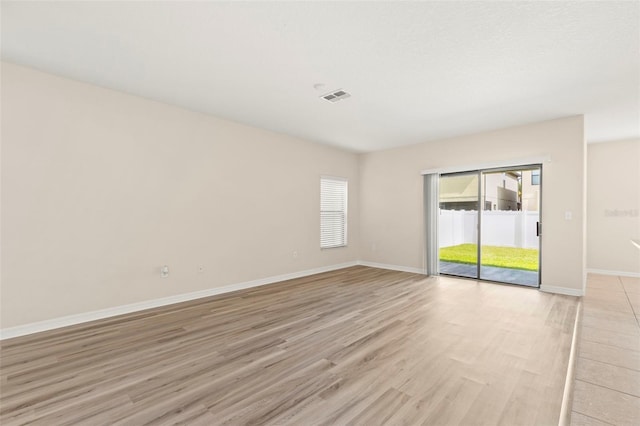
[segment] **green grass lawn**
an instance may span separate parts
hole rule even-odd
[[[534,271],[538,270],[538,249],[531,249],[493,246],[482,246],[482,265],[499,267]],[[462,244],[460,245],[440,248],[440,260],[450,262],[468,264],[477,264],[477,246],[474,244]]]

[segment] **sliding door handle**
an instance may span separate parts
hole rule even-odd
[[[541,224],[540,222],[536,222],[536,236],[541,236],[542,231]]]

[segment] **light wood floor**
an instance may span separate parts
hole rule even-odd
[[[388,425],[418,424],[554,425],[558,423],[577,303],[577,298],[544,293],[537,290],[448,278],[426,278],[420,275],[362,267],[352,268],[34,335],[2,341],[0,422],[3,426],[31,423],[45,425],[72,424],[214,424],[335,424]]]
[[[619,277],[590,274],[588,278],[586,295],[583,300],[583,305],[580,338],[575,376],[571,421],[571,425],[640,425],[640,327],[638,322],[640,315],[640,278]]]

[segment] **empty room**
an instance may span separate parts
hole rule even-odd
[[[4,425],[639,425],[640,421],[640,1],[273,2],[199,1],[0,1],[0,423]]]

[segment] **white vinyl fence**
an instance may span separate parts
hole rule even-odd
[[[483,211],[482,216],[482,244],[487,245],[526,248],[538,248],[538,238],[536,234],[536,224],[539,220],[539,212],[533,211]],[[477,233],[478,211],[440,210],[439,223],[439,247],[445,247],[468,243],[477,244]]]

